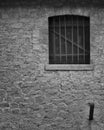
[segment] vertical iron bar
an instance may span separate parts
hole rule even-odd
[[[83,46],[84,50],[85,50],[86,50],[85,45],[85,29],[84,18],[83,19]],[[84,65],[85,63],[85,51],[84,51],[84,55],[83,53],[84,59]]]
[[[55,52],[55,19],[53,17],[53,23],[54,35],[54,43],[53,46],[54,44],[53,50],[54,48],[54,65],[56,61]]]
[[[80,39],[79,36],[79,26],[78,19],[78,15],[77,18],[77,40],[78,42],[77,43],[79,47],[80,42],[79,44],[80,41],[78,40]],[[78,62],[76,63],[79,63],[79,48],[78,46],[77,49],[77,55],[78,57],[77,58]]]
[[[72,65],[73,63],[73,15],[72,17]]]
[[[89,58],[89,65],[90,63],[90,18],[88,18],[88,32],[89,36],[88,34],[89,38],[88,37],[89,41],[89,47],[88,52],[89,50],[89,55],[88,60]]]
[[[67,62],[67,48],[66,35],[66,16],[64,16],[65,29],[65,48],[66,60],[66,64]]]
[[[60,15],[59,17],[59,32],[60,36],[59,37],[60,49],[60,64],[61,62],[61,26],[60,19]]]

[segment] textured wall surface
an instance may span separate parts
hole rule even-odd
[[[28,7],[41,6],[39,5],[43,6],[58,7],[62,7],[63,5],[66,6],[72,6],[70,7],[74,6],[73,7],[80,6],[84,7],[83,6],[87,7],[85,6],[90,7],[97,7],[104,8],[104,0],[0,0],[0,7],[15,7],[20,6],[18,7],[22,6],[20,7],[26,7],[26,6]]]
[[[64,7],[58,8],[39,7],[35,8],[21,8],[5,8],[0,9],[0,130],[104,130],[104,10],[95,8],[68,8]],[[94,66],[94,71],[45,71],[44,66],[48,60],[48,16],[58,15],[60,14],[77,14],[79,15],[90,16],[90,25],[91,57],[91,62]],[[94,101],[95,107],[94,116],[94,120],[91,122],[88,121],[89,109],[89,103]]]

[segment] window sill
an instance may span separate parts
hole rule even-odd
[[[94,69],[94,65],[92,64],[84,64],[86,65],[79,64],[81,65],[77,64],[73,64],[69,65],[65,64],[61,65],[63,64],[59,65],[61,64],[49,64],[45,65],[45,70],[50,70],[53,71],[58,70],[62,71],[61,70],[66,71],[70,70],[68,71],[92,71]]]

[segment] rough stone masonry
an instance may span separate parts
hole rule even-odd
[[[104,128],[104,8],[88,7],[63,7],[65,6],[59,7],[37,6],[35,7],[30,7],[0,8],[0,130],[103,130]],[[44,66],[48,60],[48,16],[60,15],[64,14],[73,14],[86,16],[90,16],[90,35],[91,57],[91,62],[94,66],[94,70],[90,71],[45,71]],[[93,101],[95,105],[94,114],[94,121],[89,122],[88,118],[89,110],[89,103]]]

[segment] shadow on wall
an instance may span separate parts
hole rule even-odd
[[[45,6],[52,7],[60,7],[65,6],[63,7],[67,6],[66,7],[68,6],[73,7],[85,7],[83,6],[88,7],[96,7],[100,8],[98,7],[103,8],[104,6],[104,1],[102,0],[91,0],[93,1],[89,0],[30,0],[32,1],[28,0],[0,0],[0,8],[4,8],[11,7],[13,8],[18,7],[31,7],[40,6],[40,7],[44,6],[47,7]]]

